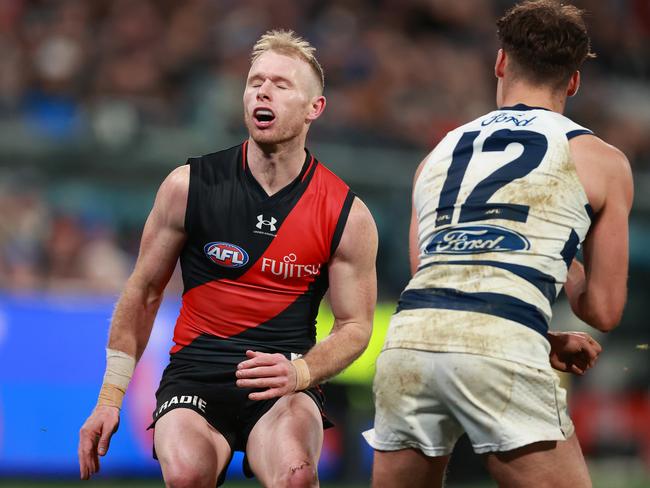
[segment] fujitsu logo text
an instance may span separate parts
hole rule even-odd
[[[262,272],[267,273],[269,272],[284,279],[293,278],[300,278],[312,276],[317,276],[320,272],[321,264],[296,264],[297,257],[294,253],[290,253],[282,259],[282,261],[264,257],[262,261]]]

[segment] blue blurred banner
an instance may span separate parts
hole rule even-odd
[[[14,296],[0,294],[0,476],[53,475],[76,476],[78,472],[77,455],[78,430],[95,405],[105,366],[105,348],[114,298],[40,295]],[[152,431],[147,430],[155,404],[155,393],[163,370],[166,365],[179,304],[179,299],[169,299],[161,305],[147,349],[137,367],[126,397],[119,430],[113,438],[108,455],[101,460],[101,475],[122,475],[137,476],[160,475],[159,465],[152,457]],[[330,442],[336,438],[328,434],[320,467],[321,476],[327,477],[338,467],[341,447],[340,442]],[[236,454],[227,475],[237,478],[243,477],[241,469],[241,453]]]
[[[78,430],[95,405],[105,366],[105,348],[110,318],[114,304],[113,298],[76,297],[43,295],[15,296],[0,295],[0,474],[7,475],[77,473],[77,452]],[[159,472],[159,467],[152,457],[152,432],[147,430],[156,401],[154,395],[161,373],[166,364],[178,303],[165,302],[161,308],[148,348],[137,368],[122,412],[120,428],[111,445],[109,453],[102,461],[102,472],[108,474],[124,473],[143,474]]]

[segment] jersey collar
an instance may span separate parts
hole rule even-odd
[[[549,109],[542,107],[529,106],[525,104],[521,103],[512,106],[508,106],[500,107],[499,110],[525,111],[532,110],[541,110],[550,111]]]

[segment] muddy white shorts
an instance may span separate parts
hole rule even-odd
[[[512,450],[538,441],[565,440],[573,434],[574,427],[566,411],[566,391],[559,386],[559,378],[549,365],[548,369],[540,369],[505,360],[465,353],[432,352],[409,349],[387,349],[379,355],[373,388],[376,412],[374,428],[363,433],[366,440],[375,450],[388,451],[415,448],[430,456],[440,456],[450,454],[459,437],[466,431],[476,453]]]

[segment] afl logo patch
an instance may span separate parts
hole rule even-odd
[[[204,251],[207,257],[214,263],[223,267],[232,268],[238,268],[247,264],[249,257],[246,251],[237,245],[225,242],[212,242],[204,245]]]

